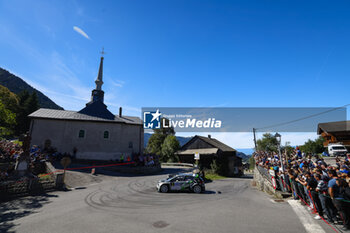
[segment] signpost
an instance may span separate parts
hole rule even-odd
[[[200,158],[200,155],[197,151],[194,155],[194,159],[197,160],[201,159]]]
[[[271,174],[271,178],[272,184],[274,189],[276,189],[277,185],[276,187],[275,171],[273,170],[269,170],[270,176]]]
[[[64,169],[63,180],[63,184],[64,182],[65,178],[66,168],[71,164],[71,160],[70,157],[63,157],[60,162]]]

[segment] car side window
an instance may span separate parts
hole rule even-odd
[[[184,181],[184,177],[180,176],[179,177],[175,177],[172,181],[175,182],[180,181]]]
[[[191,176],[186,176],[185,179],[185,181],[189,181],[193,179],[193,177]]]

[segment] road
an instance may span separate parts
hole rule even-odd
[[[287,232],[307,232],[299,217],[288,202],[275,202],[270,196],[251,187],[249,178],[231,178],[211,182],[206,185],[207,190],[205,194],[182,193],[158,193],[155,189],[156,182],[170,173],[177,172],[177,169],[167,168],[162,175],[146,176],[111,176],[99,175],[102,181],[83,187],[77,187],[73,191],[61,192],[54,192],[44,195],[22,198],[0,204],[0,232],[46,233],[101,232],[139,233],[158,232],[210,233],[233,232],[257,232],[262,233]],[[325,232],[332,232],[327,225],[320,223]]]

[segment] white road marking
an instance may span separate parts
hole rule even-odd
[[[321,226],[313,219],[311,214],[296,200],[288,200],[288,202],[291,206],[296,214],[303,225],[305,229],[308,233],[325,233],[325,232]]]

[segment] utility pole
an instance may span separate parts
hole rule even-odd
[[[257,147],[256,138],[256,130],[257,129],[253,128],[254,142],[255,147],[255,151],[257,151]]]

